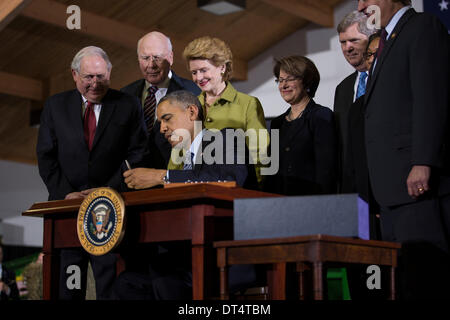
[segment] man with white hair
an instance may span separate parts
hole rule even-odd
[[[159,124],[156,120],[156,107],[160,99],[169,93],[180,90],[186,90],[191,92],[196,95],[199,95],[201,91],[197,85],[190,80],[185,79],[178,76],[171,70],[174,55],[170,39],[165,35],[159,32],[154,31],[145,35],[138,41],[137,48],[137,52],[139,65],[143,78],[132,83],[121,89],[122,91],[138,97],[144,110],[145,120],[149,136],[149,157],[147,166],[159,169],[166,169],[169,161],[171,150],[171,146],[160,132]]]
[[[37,147],[39,171],[49,193],[49,200],[56,200],[84,198],[94,188],[107,186],[125,192],[126,187],[122,179],[122,173],[126,168],[125,159],[132,165],[140,164],[146,151],[146,135],[142,110],[136,98],[127,94],[108,88],[112,66],[107,55],[101,48],[91,46],[84,48],[77,53],[72,62],[71,71],[77,89],[67,91],[51,96],[46,102],[41,118]],[[116,258],[112,253],[97,257],[88,254],[80,248],[61,250],[61,263],[59,297],[63,299],[85,299],[87,266],[90,259],[96,282],[97,299],[107,299],[116,273],[115,268]],[[81,289],[68,290],[66,283],[68,277],[67,268],[72,265],[78,265],[81,270]]]

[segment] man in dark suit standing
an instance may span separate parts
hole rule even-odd
[[[337,30],[342,51],[344,56],[347,61],[356,71],[347,77],[336,87],[334,101],[334,111],[338,133],[339,149],[339,166],[338,187],[340,192],[355,192],[356,190],[350,190],[346,186],[350,185],[346,179],[344,172],[344,165],[347,151],[348,123],[348,113],[355,100],[364,94],[366,86],[368,74],[368,68],[364,55],[369,36],[376,30],[368,28],[366,15],[357,11],[353,11],[346,15],[338,25]]]
[[[121,89],[121,91],[137,96],[141,101],[145,116],[149,137],[149,153],[148,166],[154,168],[163,169],[167,168],[171,151],[171,146],[159,131],[159,124],[156,120],[156,115],[155,108],[161,98],[170,93],[179,90],[188,90],[196,95],[200,94],[201,90],[194,82],[177,76],[171,69],[173,62],[173,54],[171,41],[168,37],[159,32],[150,32],[144,36],[138,41],[137,50],[139,66],[144,78],[134,82]]]
[[[19,299],[19,293],[16,282],[16,278],[15,273],[11,270],[7,269],[3,264],[3,248],[0,244],[0,301],[9,300],[15,300]]]
[[[376,5],[379,13],[370,18],[382,26],[382,34],[376,60],[373,65],[365,97],[365,142],[371,191],[381,210],[381,228],[383,240],[402,242],[399,265],[400,294],[402,298],[449,298],[448,264],[449,254],[448,235],[450,228],[449,127],[448,71],[449,55],[447,30],[436,17],[425,14],[418,14],[410,5],[410,0],[359,0],[358,10],[369,15],[369,6]]]
[[[126,190],[121,174],[126,168],[123,161],[127,160],[132,165],[138,165],[142,161],[146,148],[146,134],[142,110],[136,98],[130,95],[109,88],[110,73],[112,66],[106,53],[99,47],[85,47],[76,54],[71,65],[73,78],[77,89],[56,94],[46,101],[41,119],[37,147],[37,154],[40,174],[49,191],[49,200],[72,199],[83,198],[94,188],[107,186],[120,191]],[[91,262],[96,282],[97,299],[107,299],[116,273],[115,269],[116,257],[111,253],[101,256],[90,256],[80,248],[61,250],[60,288],[60,299],[85,299],[87,264]],[[77,265],[81,271],[81,288],[71,289],[67,286],[68,275],[67,268],[71,265]]]

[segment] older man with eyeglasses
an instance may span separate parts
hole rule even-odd
[[[90,46],[82,49],[75,55],[71,67],[76,89],[63,92],[52,96],[46,101],[41,118],[37,148],[39,171],[49,193],[49,200],[80,199],[88,195],[92,188],[108,186],[119,191],[127,190],[122,178],[126,160],[133,166],[140,164],[146,151],[147,134],[144,127],[143,112],[136,98],[130,95],[108,88],[112,65],[107,55],[101,48]],[[96,257],[88,254],[79,248],[61,250],[59,299],[85,299],[87,264],[91,262],[96,283],[97,299],[108,299],[110,289],[115,278],[115,255],[111,254]],[[67,270],[70,265],[77,265],[81,270],[81,288],[70,290],[66,284],[68,277]]]
[[[171,40],[165,35],[159,32],[154,31],[145,35],[138,41],[137,46],[138,63],[143,76],[143,78],[132,83],[121,89],[122,91],[138,97],[142,105],[149,137],[148,147],[150,151],[147,166],[159,169],[167,169],[168,164],[171,152],[171,146],[159,131],[159,124],[156,120],[156,107],[160,99],[169,93],[180,90],[186,90],[198,95],[201,91],[195,83],[189,80],[177,76],[171,68],[174,61]]]

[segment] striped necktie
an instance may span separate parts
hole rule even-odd
[[[144,118],[146,123],[147,129],[149,133],[152,131],[154,125],[155,119],[156,102],[156,98],[155,94],[158,89],[156,86],[150,86],[148,89],[148,94],[144,102]]]

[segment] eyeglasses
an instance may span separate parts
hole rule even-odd
[[[364,55],[366,59],[368,59],[376,54],[376,52],[373,52],[367,51]]]
[[[107,75],[103,74],[92,75],[90,74],[87,75],[79,74],[81,78],[81,80],[85,83],[86,83],[90,84],[94,82],[94,80],[95,78],[97,82],[103,82],[107,79]]]
[[[139,59],[148,63],[149,62],[153,61],[154,63],[159,64],[165,59],[165,57],[161,55],[150,55],[148,56],[140,56]]]
[[[279,78],[275,79],[276,84],[283,84],[284,82],[289,83],[295,81],[299,79],[298,77],[295,77],[291,78],[285,78],[287,79]]]

